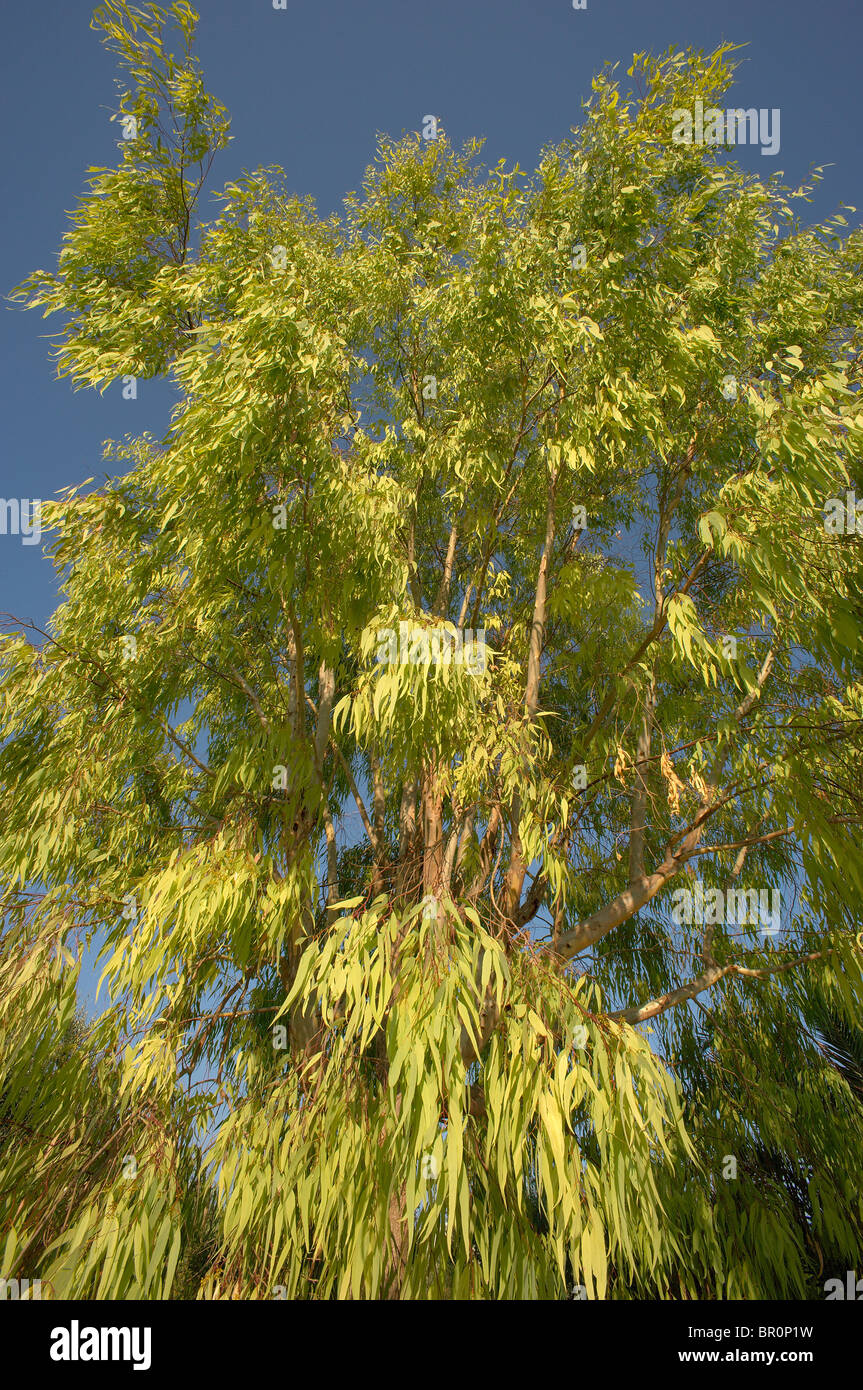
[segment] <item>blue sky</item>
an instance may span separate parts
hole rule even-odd
[[[829,164],[810,214],[825,217],[845,201],[862,209],[859,101],[863,0],[722,0],[588,0],[587,10],[574,11],[571,0],[289,0],[285,10],[274,10],[272,0],[199,0],[198,51],[209,88],[225,103],[232,117],[233,141],[214,166],[211,185],[217,188],[246,169],[279,163],[293,192],[313,196],[322,215],[337,210],[346,192],[358,188],[380,132],[398,137],[434,113],[456,145],[472,136],[486,137],[485,159],[534,168],[543,145],[563,139],[580,120],[592,77],[608,61],[620,60],[623,74],[636,50],[694,46],[710,50],[724,40],[748,45],[729,104],[781,110],[781,150],[773,159],[744,147],[739,160],[765,176],[779,168],[794,185],[816,164]],[[5,5],[1,25],[4,218],[0,287],[5,295],[35,267],[53,268],[67,217],[84,187],[87,167],[116,162],[115,64],[90,27],[90,0],[48,3]],[[56,381],[45,335],[59,324],[3,304],[0,339],[4,395],[0,498],[44,497],[102,472],[102,441],[148,430],[160,437],[167,427],[172,391],[164,384],[141,381],[136,401],[123,400],[119,381],[102,396]],[[20,536],[0,535],[0,609],[43,627],[57,600],[53,571],[37,545],[24,545]]]

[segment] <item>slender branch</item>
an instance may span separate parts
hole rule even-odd
[[[713,964],[688,983],[644,1004],[611,1013],[607,1017],[617,1021],[633,1024],[647,1021],[711,988],[721,980],[729,976],[739,976],[748,978],[761,979],[796,968],[803,964],[823,958],[832,952],[828,951],[822,952],[812,952],[790,961],[773,966],[754,969],[735,964],[721,966]]]
[[[559,961],[566,961],[579,954],[632,916],[657,895],[667,882],[675,876],[697,849],[706,821],[725,804],[727,799],[713,800],[727,755],[729,740],[724,737],[715,758],[710,779],[695,819],[686,830],[677,833],[667,844],[663,861],[651,875],[645,875],[588,918],[561,936],[553,949]],[[752,709],[773,666],[774,652],[771,648],[762,666],[755,689],[748,694],[735,711],[735,719],[739,724]],[[546,944],[541,950],[548,952],[552,947]],[[673,847],[679,844],[680,848],[674,851]]]
[[[334,742],[334,749],[347,778],[350,789],[360,814],[367,837],[377,860],[379,856],[381,848],[378,842],[377,836],[361,796],[349,764],[337,743]]]

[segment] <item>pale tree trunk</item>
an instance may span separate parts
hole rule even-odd
[[[438,896],[441,892],[444,858],[443,813],[443,800],[439,788],[436,760],[431,759],[425,775],[423,793],[423,894]]]
[[[400,833],[399,865],[396,877],[396,890],[400,899],[409,898],[421,884],[421,873],[416,861],[420,851],[420,837],[418,823],[418,805],[420,797],[420,783],[412,779],[405,782],[402,792],[399,821]]]
[[[647,776],[651,751],[654,714],[657,700],[655,676],[652,676],[645,700],[643,719],[637,747],[635,775],[635,787],[632,803],[631,826],[629,849],[629,879],[630,885],[644,875],[644,840],[648,795],[648,783]]]
[[[554,503],[556,478],[550,480],[547,504],[546,531],[537,580],[528,656],[528,669],[525,693],[525,712],[529,723],[535,719],[539,703],[540,671],[546,624],[548,574],[555,535]],[[510,921],[515,921],[527,867],[524,859],[519,832],[521,798],[517,793],[513,799],[511,811],[511,851],[504,892],[504,913]]]
[[[334,670],[322,661],[319,672],[319,700],[313,746],[314,763],[323,812],[327,847],[327,901],[331,904],[337,900],[335,882],[336,858],[335,836],[324,792],[323,765],[330,734],[335,690]],[[315,917],[313,903],[308,901],[289,928],[279,968],[283,987],[288,994],[296,978],[303,952],[311,942],[314,934]],[[319,1009],[315,1001],[308,1000],[291,1007],[289,1025],[292,1050],[309,1057],[321,1049],[322,1029]],[[302,684],[300,675],[302,656],[301,634],[297,623],[292,620],[289,642],[289,653],[293,659],[295,678],[291,713],[298,738],[305,730],[305,707],[301,695]],[[308,809],[304,807],[299,816],[301,830],[308,832],[311,828]],[[299,847],[295,842],[286,845],[286,856],[289,860]]]

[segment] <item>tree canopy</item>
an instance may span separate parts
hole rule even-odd
[[[110,476],[73,485],[41,509],[62,598],[44,633],[15,620],[0,644],[0,1212],[0,1266],[70,1297],[458,1298],[813,1297],[859,1253],[863,973],[861,555],[852,490],[862,491],[860,377],[863,238],[841,216],[807,227],[797,211],[813,192],[742,170],[727,147],[674,141],[674,110],[716,105],[733,84],[733,48],[635,56],[628,89],[612,67],[599,75],[571,138],[544,150],[535,173],[482,164],[480,141],[455,149],[442,128],[381,141],[360,190],[326,219],[273,168],[242,174],[204,220],[205,176],[229,138],[226,110],[206,92],[193,51],[194,11],[108,1],[93,20],[121,62],[119,165],[93,170],[53,271],[36,271],[16,296],[64,318],[56,350],[59,374],[103,391],[120,377],[169,377],[178,393],[168,433],[109,443]],[[81,949],[98,946],[108,999],[84,1028],[75,1022]],[[826,524],[831,498],[847,505],[848,525]]]

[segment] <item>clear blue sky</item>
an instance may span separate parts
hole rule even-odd
[[[359,186],[378,134],[420,129],[425,114],[437,115],[452,142],[483,135],[490,164],[502,157],[530,171],[543,145],[564,138],[579,121],[592,76],[608,61],[620,60],[623,75],[635,51],[691,46],[711,49],[724,40],[748,44],[730,104],[781,109],[781,151],[775,159],[743,147],[739,159],[766,176],[778,168],[796,185],[814,164],[831,164],[810,213],[815,220],[846,201],[863,210],[859,103],[863,0],[593,0],[580,12],[567,0],[290,0],[286,10],[274,10],[271,0],[199,0],[198,48],[207,84],[231,111],[233,142],[213,167],[213,188],[258,165],[280,164],[296,194],[313,196],[322,215],[339,208],[343,195]],[[0,22],[4,218],[0,288],[4,294],[36,267],[53,268],[69,210],[83,190],[87,166],[116,162],[115,64],[90,27],[90,0],[5,4]],[[158,382],[139,382],[137,401],[123,401],[119,382],[101,396],[56,381],[45,335],[58,324],[4,305],[0,308],[3,399],[0,498],[47,497],[102,471],[101,441],[147,430],[160,437],[167,427],[171,390]],[[0,535],[0,608],[43,627],[57,599],[53,571],[38,546],[24,546],[19,536]]]

